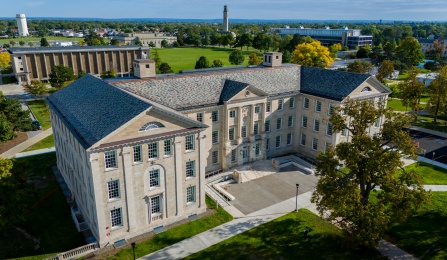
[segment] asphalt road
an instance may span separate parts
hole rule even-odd
[[[423,149],[426,152],[421,153],[420,156],[428,158],[441,163],[447,164],[447,138],[427,133],[414,130],[409,131],[410,134],[416,142],[419,142],[419,147]]]

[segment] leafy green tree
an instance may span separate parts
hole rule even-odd
[[[365,45],[367,46],[362,47],[358,50],[356,54],[356,58],[368,58],[371,53],[371,50],[369,45]]]
[[[383,83],[385,83],[385,80],[391,77],[394,72],[394,64],[392,61],[388,60],[384,60],[378,70],[378,74],[376,75],[377,79]]]
[[[420,62],[422,62],[424,58],[424,54],[422,52],[421,47],[417,39],[416,39],[412,37],[407,37],[409,38],[404,39],[397,48],[396,50],[398,59],[403,63],[401,64],[405,64],[407,68],[409,68],[413,66],[417,66]]]
[[[248,33],[245,33],[240,36],[236,37],[236,40],[234,45],[235,47],[239,47],[242,49],[245,45],[247,47],[247,51],[249,46],[251,46],[253,39],[252,35]]]
[[[54,66],[52,71],[49,76],[49,81],[52,87],[57,89],[61,88],[63,83],[66,82],[76,79],[76,77],[72,69],[73,68],[62,66],[64,65],[57,65],[59,66]]]
[[[425,88],[423,83],[418,81],[416,77],[420,73],[420,69],[414,67],[408,71],[408,76],[406,80],[398,84],[398,87],[402,104],[403,106],[410,107],[413,111],[417,111],[421,108],[420,103],[420,99],[423,92]],[[415,117],[417,120],[417,112]]]
[[[230,54],[229,59],[230,63],[234,65],[240,65],[244,62],[245,58],[245,57],[241,51],[239,50],[235,50]]]
[[[156,45],[155,44],[153,41],[150,41],[148,45],[150,46],[148,47],[155,48]]]
[[[13,47],[14,47],[16,43],[14,40],[12,40],[8,43]]]
[[[90,34],[84,37],[84,39],[85,43],[89,46],[99,46],[106,45],[106,44],[103,37],[102,37],[98,34],[94,32],[91,32]]]
[[[169,44],[167,40],[163,39],[161,42],[161,47],[164,48],[168,48],[169,46]]]
[[[329,50],[331,54],[332,58],[336,58],[337,56],[337,54],[340,50],[341,52],[342,47],[340,43],[336,43],[338,44],[334,44],[330,46],[329,45]]]
[[[10,44],[5,43],[4,45],[3,43],[3,47],[7,49],[11,48],[10,47]]]
[[[334,62],[327,47],[321,45],[320,41],[314,41],[310,43],[304,43],[297,45],[295,49],[292,54],[292,62],[296,64],[315,67],[327,68]]]
[[[81,70],[82,71],[79,71],[77,78],[80,78],[87,74],[85,71]]]
[[[24,88],[26,91],[34,96],[40,95],[46,92],[47,89],[45,84],[43,83],[39,80],[33,80],[32,79],[31,84],[26,84],[25,83]]]
[[[373,66],[371,62],[360,60],[355,60],[354,62],[350,62],[347,66],[348,72],[358,73],[363,74],[367,74],[371,72],[373,68]]]
[[[116,71],[117,70],[113,68],[109,70],[101,73],[100,77],[104,79],[107,78],[116,78],[117,76]]]
[[[442,65],[439,70],[439,74],[436,77],[430,84],[428,87],[428,91],[430,98],[429,102],[430,114],[434,116],[433,121],[436,126],[438,115],[441,110],[445,115],[447,108],[447,65]]]
[[[199,58],[200,59],[196,61],[195,68],[196,69],[209,68],[210,66],[209,67],[209,63],[208,59],[204,56],[202,56]]]
[[[292,57],[291,52],[290,52],[287,50],[286,50],[283,52],[282,63],[288,63],[292,62]]]
[[[32,42],[28,42],[29,47],[33,47],[34,45],[34,43]]]
[[[232,45],[234,41],[234,38],[232,34],[230,33],[226,34],[225,34],[221,36],[221,42],[223,46]]]
[[[369,101],[347,100],[342,107],[338,107],[333,111],[329,121],[332,125],[333,132],[349,131],[351,142],[341,142],[335,147],[329,146],[325,153],[321,153],[317,156],[316,165],[316,172],[320,178],[312,197],[312,201],[317,204],[317,208],[321,215],[329,215],[328,219],[337,223],[346,234],[347,243],[352,246],[362,245],[375,246],[388,229],[391,223],[402,223],[415,209],[426,201],[428,196],[423,187],[420,177],[413,172],[403,169],[401,160],[402,156],[416,157],[418,152],[414,145],[411,137],[403,128],[409,125],[410,118],[406,114],[394,113],[379,103],[374,104]],[[371,135],[369,131],[377,121],[383,121],[383,125],[377,134]],[[397,174],[399,167],[403,171]]]
[[[110,43],[111,45],[118,46],[119,45],[119,41],[116,39],[111,39]]]
[[[219,67],[223,67],[223,64],[221,60],[217,59],[213,61],[213,63],[212,67],[216,68]]]
[[[215,46],[216,45],[218,45],[220,47],[222,43],[221,40],[222,35],[218,33],[213,33],[215,34],[212,34],[210,38],[211,42],[211,44]]]
[[[21,40],[20,42],[19,40],[19,45],[23,47],[25,45],[25,41]]]
[[[262,59],[255,53],[251,53],[253,54],[250,54],[248,64],[251,65],[258,65],[262,63]]]
[[[29,116],[29,111],[25,110],[22,110],[22,107],[18,99],[4,97],[3,93],[0,91],[0,142],[6,141],[14,137],[14,131],[27,131],[32,129],[31,120]]]
[[[50,46],[46,38],[41,38],[40,42],[40,46],[42,47],[46,47]]]
[[[161,74],[173,73],[173,71],[171,67],[170,67],[168,63],[163,62],[163,63],[160,64],[159,69]]]

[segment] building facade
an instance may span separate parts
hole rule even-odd
[[[339,43],[344,47],[348,47],[351,49],[358,47],[362,47],[368,45],[372,47],[373,36],[367,35],[361,35],[361,30],[355,29],[348,29],[347,27],[340,29],[331,29],[328,27],[323,28],[325,29],[306,28],[303,27],[293,28],[287,26],[284,28],[271,28],[270,31],[271,34],[278,34],[283,37],[286,35],[293,35],[298,34],[302,36],[309,36],[314,39],[320,41],[322,45],[327,46]]]
[[[263,65],[255,67],[235,67],[186,71],[176,74],[156,75],[154,63],[146,60],[134,61],[135,78],[105,81],[88,74],[46,99],[50,105],[58,166],[89,226],[100,245],[130,238],[206,211],[204,184],[207,173],[219,170],[227,170],[239,165],[292,153],[297,153],[312,158],[331,145],[350,140],[347,132],[333,133],[329,120],[332,110],[348,98],[355,99],[368,99],[374,102],[386,102],[390,90],[374,78],[366,75],[281,63],[281,53],[266,53]],[[379,131],[382,118],[370,130],[371,135]]]
[[[439,47],[443,48],[443,50],[441,54],[441,57],[447,57],[447,39],[418,39],[419,44],[421,45],[421,49],[423,54],[426,55],[427,51],[435,50],[434,49],[435,45],[435,41],[437,41],[439,45]]]
[[[44,81],[48,80],[53,67],[59,65],[71,67],[76,75],[83,71],[96,76],[113,68],[116,70],[118,76],[129,76],[132,68],[132,62],[136,59],[148,59],[150,55],[148,47],[132,46],[77,46],[75,47],[51,47],[29,48],[11,48],[9,52],[11,56],[11,64],[15,77],[19,83],[30,83],[30,81],[36,79]]]
[[[152,43],[155,45],[155,48],[161,48],[163,44],[161,44],[163,40],[167,41],[168,45],[171,46],[177,41],[177,37],[173,36],[170,36],[163,33],[123,33],[117,36],[113,36],[113,40],[114,39],[118,40],[119,44],[122,45],[135,45],[139,41],[144,45],[146,46]]]

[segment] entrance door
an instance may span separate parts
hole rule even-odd
[[[243,164],[247,163],[249,161],[248,154],[248,150],[245,146],[245,148],[243,148],[242,153],[243,160]]]

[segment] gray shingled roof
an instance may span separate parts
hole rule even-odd
[[[200,72],[183,75],[179,74],[169,77],[155,78],[140,80],[129,80],[115,81],[111,83],[130,92],[161,104],[178,110],[192,107],[212,105],[218,105],[224,85],[226,80],[237,81],[251,85],[270,95],[290,92],[295,91],[299,91],[300,70],[300,66],[282,66],[273,68],[264,68],[258,67],[227,71],[216,71],[215,73],[201,74]]]
[[[47,101],[52,109],[56,112],[67,127],[74,135],[83,146],[85,150],[150,107],[151,105],[121,90],[94,76],[88,74],[48,97]]]
[[[361,84],[368,79],[370,75],[338,71],[334,70],[328,70],[319,68],[302,66],[301,69],[301,87],[300,92],[334,100],[341,101],[346,97]]]
[[[249,84],[231,80],[225,80],[225,82],[219,99],[219,103],[218,104],[220,105],[229,100],[236,95],[241,91],[246,88]]]

